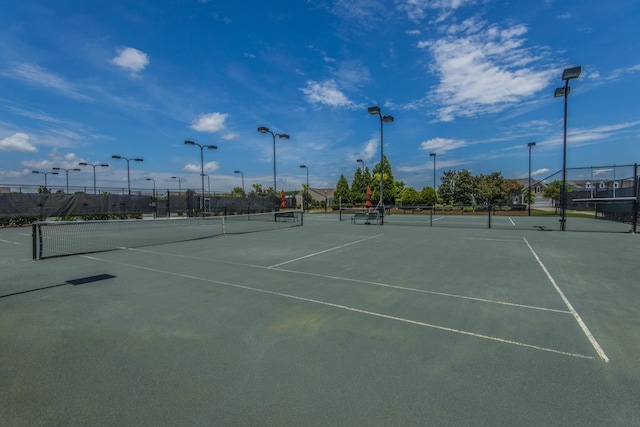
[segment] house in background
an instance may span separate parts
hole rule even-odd
[[[314,202],[311,202],[315,205],[322,206],[325,201],[328,208],[334,204],[334,198],[335,188],[317,188],[309,187],[309,193],[311,197]],[[295,201],[297,206],[302,206],[303,196],[302,191],[295,195]]]

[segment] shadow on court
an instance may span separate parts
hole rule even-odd
[[[332,215],[307,215],[301,227],[32,261],[30,229],[0,229],[0,384],[0,412],[3,425],[554,425],[638,425],[640,421],[640,315],[637,267],[640,252],[637,235],[623,234],[543,232],[535,230],[422,227],[395,225],[353,225]]]

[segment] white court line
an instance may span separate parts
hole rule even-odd
[[[609,359],[578,313],[576,311],[557,284],[556,282],[529,243],[527,239],[523,237],[526,244],[536,260],[559,295],[573,316],[601,359],[608,363]]]
[[[343,248],[348,246],[366,241],[375,238],[376,238],[381,236],[385,234],[380,234],[372,236],[352,242],[324,250],[310,254],[297,258],[276,264],[272,265],[268,267],[269,269],[301,260],[325,253],[335,250]]]
[[[369,311],[347,306],[303,297],[272,291],[226,282],[189,275],[147,267],[114,261],[107,260],[91,256],[84,255],[80,255],[80,257],[98,261],[131,267],[154,272],[195,280],[222,285],[224,286],[272,295],[326,306],[376,317],[392,320],[424,327],[497,342],[573,357],[594,360],[593,356],[584,355],[576,353],[572,353],[495,337],[441,326],[385,314]]]
[[[490,241],[510,242],[512,242],[520,244],[521,242],[519,239],[517,240],[509,238],[477,238],[465,237],[464,240],[471,240]]]
[[[0,242],[4,243],[8,243],[18,245],[25,245],[24,243],[11,241],[0,239]]]
[[[508,216],[509,221],[513,224],[511,225],[514,226],[516,225],[510,216],[509,218]]]
[[[259,269],[264,269],[305,276],[315,277],[334,280],[369,285],[403,291],[434,295],[457,299],[469,300],[484,303],[509,306],[527,309],[565,314],[571,314],[571,311],[515,303],[504,301],[487,299],[456,294],[413,288],[402,286],[345,277],[336,276],[292,270],[281,268],[268,267],[257,265],[224,260],[191,256],[172,253],[153,251],[137,248],[129,248],[128,250],[153,254],[185,258],[191,260],[197,260],[227,264]],[[519,239],[516,243],[522,243]]]

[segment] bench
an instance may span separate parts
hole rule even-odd
[[[365,225],[366,224],[371,224],[371,221],[375,221],[377,225],[379,223],[378,214],[377,212],[356,212],[351,217],[351,222],[352,224],[356,224],[358,220],[363,220]]]
[[[286,212],[276,212],[274,215],[274,221],[278,221],[283,220],[281,221],[286,221],[290,218],[294,220],[295,221],[297,221],[298,217],[296,213],[292,211],[288,211]]]

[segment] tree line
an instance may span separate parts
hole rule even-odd
[[[524,186],[514,179],[505,179],[500,172],[494,172],[488,175],[481,174],[474,177],[469,170],[446,171],[441,175],[437,193],[432,186],[424,186],[420,191],[408,186],[402,181],[395,181],[391,166],[385,155],[383,159],[383,168],[380,162],[376,165],[371,174],[368,167],[363,168],[358,167],[355,171],[350,186],[346,177],[341,175],[336,185],[334,196],[335,205],[341,199],[343,205],[364,205],[367,186],[371,192],[370,200],[373,206],[378,205],[380,198],[380,177],[382,172],[384,185],[383,196],[385,205],[408,206],[426,205],[431,206],[436,204],[451,205],[479,205],[501,203],[510,204],[514,197],[522,194]]]

